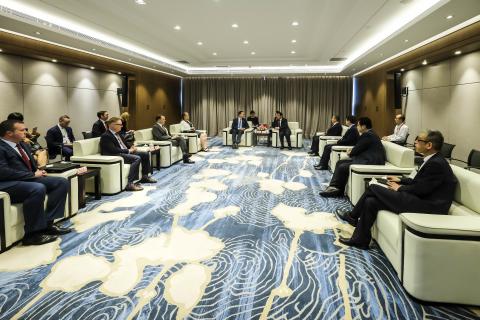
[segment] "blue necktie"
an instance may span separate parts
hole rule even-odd
[[[241,120],[239,117],[238,122],[238,129],[242,128],[241,127]]]

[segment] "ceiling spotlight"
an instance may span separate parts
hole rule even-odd
[[[217,52],[213,52],[212,54],[213,56],[217,56]]]
[[[123,74],[121,72],[117,72],[118,76],[119,75]]]
[[[407,39],[405,39],[404,42],[407,43],[410,41]]]
[[[3,49],[0,49],[0,52],[3,52]]]
[[[427,65],[427,63],[428,63],[426,59],[425,59],[422,61],[422,65]]]
[[[300,24],[296,21],[295,21],[290,24],[293,26],[297,26]]]
[[[38,31],[34,32],[38,35],[40,35],[42,34]]]
[[[202,46],[203,44],[204,43],[200,41],[196,43],[198,44],[196,45]]]
[[[290,41],[292,42],[290,43],[296,43],[298,41],[294,39]]]
[[[238,24],[234,23],[233,25],[232,23],[232,28],[237,28],[240,26]]]
[[[139,5],[144,5],[147,3],[143,0],[135,0],[135,3]]]
[[[297,53],[294,51],[289,52],[292,54],[293,54]]]
[[[181,26],[177,25],[173,27],[175,28],[173,29],[177,30],[181,30]]]
[[[94,48],[92,48],[92,51],[96,51],[96,49]]]
[[[256,53],[257,52],[253,51],[252,50],[251,55],[255,55]]]
[[[449,15],[445,17],[447,18],[445,19],[449,20],[453,18],[455,16],[451,15]]]
[[[462,51],[458,50],[454,52],[455,55],[459,55],[463,52]]]
[[[248,44],[250,42],[248,40],[244,40],[243,43],[244,44]]]
[[[52,59],[51,62],[56,63],[57,61],[57,59]]]
[[[403,68],[401,68],[400,71],[403,72],[406,70]]]
[[[96,68],[93,66],[91,66],[90,69],[94,70]]]

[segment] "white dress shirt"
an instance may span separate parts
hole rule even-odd
[[[64,128],[58,124],[57,125],[61,132],[63,137],[63,143],[66,144],[71,144],[71,142],[68,136],[68,134],[65,128]]]
[[[398,142],[402,143],[406,141],[407,136],[409,132],[409,128],[408,127],[405,123],[401,123],[401,124],[395,126],[394,133],[391,135],[387,136],[387,140],[393,142]]]
[[[2,138],[1,139],[1,140],[8,144],[11,147],[21,156],[21,154],[17,147],[16,148],[17,144],[8,140],[6,140]]]
[[[181,127],[181,130],[184,131],[189,131],[193,128],[192,127],[189,122],[188,122],[184,120],[183,119],[180,123]]]

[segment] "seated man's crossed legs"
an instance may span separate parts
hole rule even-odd
[[[181,149],[183,156],[183,162],[185,163],[192,164],[195,162],[189,159],[190,155],[188,152],[188,148],[186,142],[184,138],[180,136],[175,137],[171,138],[172,146],[179,146]]]

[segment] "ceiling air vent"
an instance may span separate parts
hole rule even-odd
[[[330,59],[331,62],[335,62],[344,61],[348,59],[343,57],[342,58],[336,57],[332,57],[334,58],[330,58]]]
[[[177,60],[179,61],[175,61],[182,64],[189,64],[189,62],[184,60]]]

